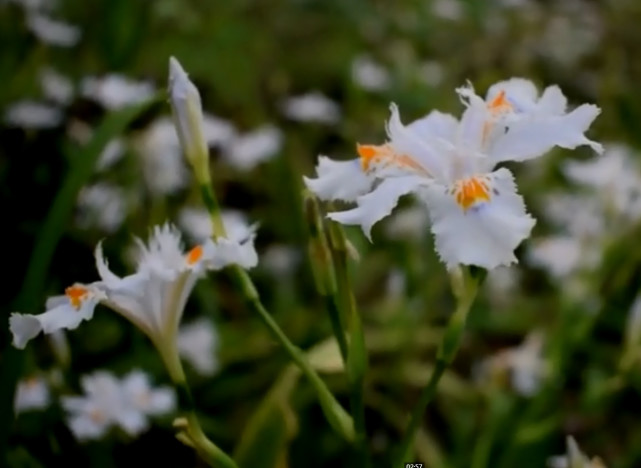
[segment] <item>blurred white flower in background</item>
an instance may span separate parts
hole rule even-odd
[[[387,277],[385,285],[385,292],[387,297],[394,300],[400,300],[407,297],[407,277],[405,271],[399,268],[392,268]]]
[[[528,247],[528,259],[532,265],[545,269],[551,276],[561,279],[566,277],[576,272],[587,268],[591,268],[599,264],[601,257],[601,251],[598,249],[590,248],[582,242],[580,238],[571,236],[558,235],[532,240]]]
[[[582,452],[572,436],[568,436],[566,440],[567,449],[566,454],[557,456],[550,457],[547,462],[548,468],[606,468],[605,464],[597,456],[591,459]]]
[[[459,0],[434,0],[432,3],[432,13],[436,16],[440,18],[455,21],[461,19],[463,12],[463,6]]]
[[[381,91],[390,87],[391,81],[390,75],[386,68],[367,56],[359,56],[352,61],[351,72],[352,79],[357,85],[366,90],[373,91]]]
[[[104,182],[99,182],[93,185],[83,187],[78,194],[77,205],[76,222],[78,226],[84,229],[97,229],[106,233],[112,233],[116,231],[121,227],[127,216],[128,206],[124,189],[114,185]]]
[[[55,20],[48,16],[37,12],[32,12],[26,16],[26,23],[29,30],[41,41],[50,45],[62,47],[72,47],[78,43],[81,36],[81,32],[79,28],[59,20]]]
[[[58,126],[62,121],[63,113],[58,107],[41,102],[30,100],[23,100],[12,104],[5,112],[4,118],[7,125],[28,129],[46,129]]]
[[[544,335],[539,331],[532,331],[519,346],[502,350],[484,359],[476,369],[477,376],[483,379],[508,377],[511,386],[518,395],[530,397],[537,393],[544,379],[549,373],[549,367],[543,355]]]
[[[149,383],[148,377],[140,371],[133,371],[121,380],[109,372],[105,371],[97,371],[81,378],[81,385],[84,392],[84,396],[69,396],[61,398],[62,407],[69,413],[68,424],[75,437],[80,441],[102,438],[111,427],[118,427],[131,436],[138,435],[147,429],[149,425],[148,417],[172,412],[175,407],[175,396],[172,389],[166,388],[153,389]]]
[[[190,173],[185,165],[179,140],[172,120],[168,116],[157,119],[135,138],[134,146],[141,158],[143,178],[149,190],[153,195],[161,196],[174,193],[186,187],[189,181]]]
[[[279,278],[291,276],[302,259],[301,251],[295,247],[281,244],[271,244],[261,256],[261,265],[264,268],[277,278]]]
[[[142,102],[152,98],[155,92],[155,88],[151,82],[134,80],[119,74],[109,74],[102,77],[89,76],[84,78],[81,83],[81,92],[83,96],[100,104],[106,109],[111,110],[119,109],[129,105]]]
[[[281,103],[281,110],[285,116],[294,121],[307,122],[315,122],[327,124],[333,124],[338,122],[341,117],[341,111],[339,105],[318,91],[302,95],[288,98]]]
[[[426,61],[420,66],[419,71],[419,75],[422,80],[427,84],[433,87],[437,87],[442,83],[444,79],[445,73],[443,66],[439,63],[435,61]]]
[[[210,376],[216,373],[219,367],[219,363],[217,358],[218,340],[218,334],[211,320],[204,318],[200,318],[184,325],[179,329],[177,341],[179,354],[199,373],[204,376]]]
[[[244,134],[237,135],[227,141],[223,148],[223,157],[230,166],[243,171],[251,170],[260,163],[271,159],[280,152],[283,142],[283,133],[277,128],[271,125],[267,125]]]
[[[386,226],[385,232],[390,239],[420,241],[426,238],[429,232],[429,217],[425,208],[419,205],[415,205],[398,211],[394,217],[390,218]]]
[[[202,207],[191,207],[187,206],[182,208],[178,215],[178,224],[185,233],[195,242],[202,242],[212,237],[213,233],[211,218],[207,210]],[[221,215],[226,232],[229,237],[239,239],[246,235],[249,228],[249,224],[247,216],[242,211],[227,209],[221,211]]]
[[[50,394],[49,387],[45,379],[41,376],[36,375],[19,381],[16,390],[14,402],[15,413],[19,413],[31,410],[38,410],[46,408],[50,405]]]
[[[52,68],[45,68],[41,70],[39,75],[41,87],[46,98],[62,106],[69,104],[73,98],[74,92],[74,86],[70,79],[69,79]]]

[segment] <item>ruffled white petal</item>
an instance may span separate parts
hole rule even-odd
[[[542,117],[534,119],[522,119],[512,123],[507,131],[503,136],[496,139],[489,150],[489,155],[495,163],[509,160],[522,161],[538,157],[550,150],[555,146],[570,149],[586,144],[599,154],[604,150],[601,145],[585,137],[584,133],[589,127],[592,122],[600,113],[600,108],[594,105],[584,104],[574,110],[567,115]]]
[[[497,82],[489,88],[486,94],[486,102],[490,102],[494,98],[502,91],[504,91],[507,99],[514,108],[514,112],[527,112],[534,109],[538,94],[537,88],[530,80],[516,77],[503,81]]]
[[[37,336],[41,331],[46,334],[62,329],[76,329],[82,321],[91,319],[98,300],[96,297],[84,300],[79,309],[75,309],[68,301],[41,314],[37,315],[32,315],[17,313],[12,313],[9,320],[10,326],[10,330],[13,335],[13,343],[16,348],[23,349],[28,341]]]
[[[200,262],[204,268],[215,270],[219,270],[231,265],[237,265],[245,269],[249,269],[255,267],[258,262],[258,256],[254,244],[258,224],[254,224],[250,226],[246,225],[241,229],[237,229],[229,232],[226,238],[222,237],[214,239],[207,239],[202,246],[203,250],[203,254]]]
[[[430,114],[426,117],[407,126],[402,124],[397,106],[393,102],[390,106],[391,115],[387,125],[387,132],[392,146],[397,154],[406,155],[418,162],[427,172],[430,177],[441,178],[445,176],[448,162],[448,151],[453,148],[451,141],[444,139],[445,135],[452,132],[451,123],[446,114]],[[428,130],[422,134],[421,130]],[[412,173],[409,169],[408,175]]]
[[[416,120],[406,126],[406,129],[416,134],[417,137],[425,139],[428,143],[437,138],[452,142],[455,138],[458,125],[458,121],[453,115],[436,111],[432,111],[426,116]]]
[[[311,178],[303,177],[306,187],[318,197],[323,200],[329,201],[334,200],[353,201],[359,196],[369,191],[374,181],[374,179],[367,175],[362,169],[361,164],[359,159],[355,159],[346,161],[336,161],[324,156],[319,156],[318,163],[316,168],[317,178]]]
[[[455,89],[461,100],[467,107],[462,116],[460,121],[457,135],[456,146],[465,152],[469,152],[474,154],[482,150],[484,130],[489,117],[486,104],[484,100],[474,93],[474,89],[470,85]]]
[[[429,179],[417,176],[406,176],[386,179],[375,189],[371,192],[358,198],[358,207],[346,211],[329,213],[328,217],[342,224],[353,225],[360,225],[366,237],[371,241],[371,229],[376,222],[389,215],[397,204],[400,197],[414,191],[419,187],[429,183]]]
[[[540,113],[550,115],[561,115],[565,114],[567,106],[567,99],[564,95],[559,87],[555,85],[547,87],[544,91],[537,104],[537,111]]]
[[[450,268],[458,264],[475,265],[489,270],[501,265],[508,265],[517,261],[513,251],[528,236],[536,221],[526,211],[522,197],[517,194],[512,175],[507,169],[502,168],[489,175],[492,189],[490,201],[480,204],[465,211],[458,205],[453,195],[445,187],[436,185],[427,188],[426,197],[432,223],[432,231],[435,237],[436,249],[443,262]]]

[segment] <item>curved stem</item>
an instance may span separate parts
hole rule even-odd
[[[465,327],[468,314],[475,298],[478,287],[478,280],[472,277],[466,272],[462,279],[463,283],[457,288],[455,284],[453,288],[457,301],[457,306],[448,324],[437,354],[436,364],[429,380],[411,414],[410,422],[400,445],[394,466],[402,466],[407,460],[416,434],[428,405],[435,396],[439,381],[457,353]]]
[[[159,351],[176,390],[180,409],[186,412],[185,417],[178,420],[175,424],[181,431],[176,435],[180,441],[194,448],[200,457],[212,467],[231,468],[238,468],[234,460],[208,438],[202,429],[195,412],[195,406],[177,350],[174,345],[156,346]]]

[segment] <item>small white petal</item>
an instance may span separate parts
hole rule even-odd
[[[10,324],[10,329],[13,335],[13,343],[16,348],[23,349],[28,341],[38,335],[41,331],[46,334],[62,329],[76,329],[82,321],[91,319],[97,302],[97,298],[88,298],[83,300],[79,309],[74,308],[69,302],[58,306],[38,315],[31,315],[16,313],[12,313],[9,320]]]
[[[522,78],[511,78],[511,79],[495,83],[488,90],[486,94],[486,102],[490,102],[499,92],[504,91],[508,100],[515,108],[517,112],[531,111],[535,106],[538,94],[537,87],[529,80]]]
[[[322,200],[332,201],[331,200],[353,201],[359,196],[369,191],[372,185],[373,181],[362,169],[361,164],[359,159],[355,159],[346,161],[336,161],[324,156],[319,156],[318,163],[316,168],[317,178],[303,178],[307,188]]]
[[[283,136],[281,131],[275,127],[269,125],[257,129],[246,134],[238,136],[227,143],[223,154],[227,162],[232,166],[240,170],[246,171],[251,169],[260,163],[271,159],[280,151],[283,141]]]
[[[202,318],[190,323],[182,326],[178,335],[177,344],[179,352],[193,367],[196,371],[205,376],[212,375],[217,371],[218,363],[215,355],[218,339],[215,328],[210,320]]]
[[[550,150],[555,146],[570,149],[586,144],[599,154],[603,150],[601,145],[585,137],[584,133],[601,111],[597,106],[584,104],[574,110],[567,115],[543,117],[535,119],[522,119],[510,124],[508,132],[495,140],[489,153],[493,161],[497,163],[510,160],[515,161],[522,161],[538,157]]]
[[[567,99],[564,95],[559,87],[555,85],[547,87],[544,91],[537,104],[537,111],[550,115],[561,115],[565,114],[567,106]]]
[[[501,265],[508,265],[517,261],[513,251],[528,236],[535,223],[534,219],[526,213],[522,197],[517,194],[512,175],[507,169],[502,168],[491,174],[491,185],[497,192],[490,193],[491,200],[480,204],[465,211],[458,205],[453,195],[442,186],[430,186],[426,192],[433,233],[435,237],[436,249],[439,255],[449,268],[459,264],[480,266],[489,270]]]
[[[215,240],[208,239],[203,247],[203,261],[207,268],[215,270],[219,270],[231,265],[237,265],[245,269],[249,269],[255,267],[258,263],[258,256],[255,249],[254,244],[255,233],[253,231],[249,233],[247,238],[242,240],[234,240],[226,238],[219,238]]]
[[[328,217],[340,223],[350,225],[360,225],[366,237],[371,241],[371,229],[373,225],[383,218],[389,215],[397,204],[400,197],[416,190],[418,187],[423,186],[427,183],[427,179],[417,176],[408,176],[404,177],[390,178],[382,181],[380,185],[371,192],[358,198],[358,207],[346,211],[329,213]]]
[[[32,377],[20,381],[16,389],[14,404],[14,408],[17,413],[29,410],[43,409],[49,406],[50,402],[50,394],[48,386],[44,378],[40,377]]]

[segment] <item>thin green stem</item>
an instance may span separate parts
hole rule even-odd
[[[260,301],[258,294],[248,274],[241,267],[234,266],[230,269],[235,280],[252,310],[260,317],[274,337],[286,351],[294,362],[308,379],[316,391],[323,410],[331,425],[348,440],[354,440],[354,430],[352,418],[347,414],[342,406],[338,403],[325,384],[310,364],[301,349],[293,344],[274,320]]]
[[[441,378],[453,360],[459,348],[468,314],[475,298],[478,287],[478,280],[471,277],[466,272],[461,289],[457,291],[455,286],[455,293],[457,300],[457,305],[454,313],[450,319],[439,348],[434,369],[429,380],[412,412],[409,425],[401,441],[394,467],[401,466],[408,461],[413,443],[427,407],[434,397]]]
[[[341,317],[339,307],[336,300],[336,296],[324,296],[327,311],[328,311],[333,332],[337,340],[342,359],[345,364],[347,361],[348,349],[348,345],[344,330],[344,328]]]
[[[333,261],[337,286],[336,290],[335,301],[342,309],[342,316],[347,318],[349,324],[350,342],[348,348],[347,370],[351,388],[350,399],[350,404],[356,435],[356,446],[362,467],[372,466],[368,450],[364,400],[365,384],[365,375],[367,371],[368,361],[363,329],[359,314],[353,294],[351,282],[349,275],[347,259],[348,255],[346,241],[343,231],[339,225],[333,222],[330,226],[330,242],[333,252]]]
[[[238,468],[234,460],[208,438],[203,431],[195,412],[195,405],[176,347],[167,344],[163,346],[156,346],[163,360],[174,385],[177,394],[179,407],[185,412],[184,422],[180,426],[180,431],[177,435],[178,439],[195,449],[199,456],[212,467],[231,468]]]

